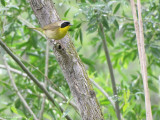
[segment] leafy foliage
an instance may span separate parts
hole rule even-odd
[[[99,29],[99,23],[102,23],[105,31],[105,35],[109,49],[118,89],[118,94],[120,102],[122,117],[127,120],[136,120],[145,119],[145,109],[143,87],[142,78],[140,72],[136,39],[132,15],[129,1],[125,0],[77,0],[60,1],[56,0],[55,5],[57,11],[62,19],[71,21],[73,25],[69,32],[82,61],[83,61],[88,72],[89,77],[95,80],[110,96],[114,100],[116,100],[113,95],[108,69],[101,39],[102,35]],[[33,25],[38,27],[38,22],[35,17],[28,2],[24,0],[19,1],[17,0],[0,0],[0,37],[14,53],[18,56],[28,69],[37,77],[39,81],[43,83],[45,78],[44,74],[45,62],[45,58],[46,40],[37,33],[26,26],[27,21]],[[148,81],[150,90],[152,106],[152,113],[155,120],[158,120],[160,116],[159,114],[160,110],[159,105],[159,91],[160,43],[159,39],[160,37],[160,29],[159,25],[160,15],[160,4],[158,0],[150,1],[146,0],[142,2],[142,12],[145,42],[148,64],[147,68],[148,70]],[[7,73],[6,70],[0,68],[0,117],[8,119],[13,118],[28,119],[32,120],[33,118],[25,108],[21,101],[18,97],[12,86]],[[38,116],[41,108],[42,100],[42,92],[29,78],[22,75],[23,74],[12,73],[14,79],[19,90],[35,114]],[[48,75],[49,83],[48,87],[52,87],[61,93],[66,97],[68,102],[69,102],[72,97],[68,86],[63,76],[59,66],[55,58],[51,49],[50,48],[49,67],[49,71]],[[78,113],[73,107],[56,95],[52,94],[57,102],[62,105],[65,111],[62,115],[56,107],[51,106],[50,102],[46,101],[45,109],[43,117],[46,119],[64,119],[65,115],[69,115],[74,119],[81,119]],[[95,86],[94,88],[98,99],[103,111],[105,119],[111,119],[116,120],[116,114],[114,109],[109,100]],[[21,71],[20,67],[9,57],[7,57],[7,61],[10,66],[15,69]],[[1,56],[4,56],[4,51],[0,48]],[[2,60],[0,60],[0,65],[4,64]]]

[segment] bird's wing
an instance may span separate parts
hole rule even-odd
[[[58,28],[61,27],[56,24],[52,23],[50,24],[49,24],[43,27],[44,30],[53,30],[53,31]]]

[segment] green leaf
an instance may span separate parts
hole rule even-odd
[[[111,6],[117,2],[118,1],[109,1],[108,4],[108,6]]]
[[[121,3],[117,4],[117,5],[114,10],[113,14],[114,14],[119,10]]]
[[[61,86],[63,87],[59,87],[60,92],[64,95],[66,99],[69,99],[69,96],[65,88],[66,87]]]
[[[43,117],[49,120],[52,120],[53,119],[49,114],[45,113],[44,112]]]
[[[70,8],[64,13],[64,17],[66,17],[71,8]]]
[[[77,52],[79,52],[82,48],[82,46],[80,46],[77,48]]]
[[[0,108],[0,113],[1,113],[7,109],[9,107],[3,107],[5,108]]]
[[[82,4],[83,3],[87,2],[85,0],[81,0]]]
[[[92,38],[92,39],[90,43],[94,46],[96,46],[98,41],[101,39],[99,37],[96,37]]]
[[[130,91],[128,89],[127,92],[124,92],[124,101],[123,112],[125,112],[129,106],[130,105],[128,101],[130,96]]]
[[[114,20],[114,24],[119,30],[119,25],[116,19]]]
[[[5,0],[1,0],[1,3],[4,7],[6,5],[5,2]]]
[[[114,47],[114,43],[113,42],[107,34],[106,35],[106,39],[109,44],[113,47]]]
[[[4,32],[6,32],[10,31],[12,26],[13,26],[13,22],[10,23],[4,26]]]
[[[110,105],[110,101],[109,101],[105,99],[103,100],[102,101],[101,99],[100,104],[105,106]]]
[[[111,29],[109,27],[109,26],[108,22],[104,16],[102,16],[102,21],[103,25],[106,29],[107,30]]]
[[[68,115],[68,113],[71,111],[68,109],[64,111],[62,117],[63,118]]]
[[[152,80],[148,80],[148,82],[150,90],[155,91],[153,92],[158,93],[159,89],[152,83]]]
[[[127,113],[131,111],[136,105],[136,103],[134,102],[130,105],[129,106],[125,111],[123,114],[123,116],[127,115]]]
[[[75,28],[79,28],[80,27],[82,23],[79,23],[75,25]]]
[[[97,29],[97,24],[93,25],[92,25],[87,28],[88,33],[92,33],[96,31]]]
[[[100,35],[101,39],[104,39],[105,36],[104,36],[100,27],[98,29],[98,34]]]
[[[15,5],[8,5],[7,7],[13,10],[19,10],[19,7]]]
[[[17,109],[18,113],[18,115],[19,115],[24,118],[26,118],[25,114],[21,111]]]
[[[18,112],[16,108],[14,107],[16,106],[11,106],[11,109],[13,113],[18,114]]]
[[[75,40],[77,40],[79,36],[79,32],[77,31],[75,31]]]
[[[13,113],[17,114],[24,118],[26,118],[25,114],[21,111],[16,108],[14,107],[16,106],[11,106],[11,111],[12,109]]]
[[[75,29],[80,27],[82,23],[78,23],[80,22],[76,23],[73,23],[75,24],[71,26],[69,30],[70,31],[74,31]]]
[[[15,102],[15,107],[18,108],[21,106],[21,102],[20,99],[17,99]]]
[[[91,67],[93,67],[94,63],[95,65],[94,61],[91,60],[87,58],[85,58],[81,56],[82,57],[80,57],[83,62]]]
[[[62,114],[62,113],[60,109],[60,105],[55,101],[54,102],[57,109],[57,114],[58,112],[61,116]]]
[[[102,46],[102,42],[98,47],[97,52],[99,56],[101,51]]]
[[[10,84],[8,84],[5,82],[0,81],[0,85],[4,86],[9,89],[11,88]],[[0,94],[3,94],[3,90],[0,92]],[[1,92],[2,92],[2,93],[1,93]]]
[[[83,36],[82,31],[83,30],[79,29],[79,34],[81,45],[83,44]]]

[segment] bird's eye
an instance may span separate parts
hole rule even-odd
[[[61,24],[61,28],[63,28],[71,24],[69,23],[71,22],[64,22]]]

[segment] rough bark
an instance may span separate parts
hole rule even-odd
[[[66,37],[61,40],[57,42],[61,43],[57,46],[58,45],[53,45],[53,48],[54,54],[62,70],[64,76],[70,88],[71,92],[78,107],[83,120],[103,120],[103,116],[94,91],[92,87],[91,83],[87,74],[85,70],[84,66],[79,57],[75,49],[73,44],[67,35]],[[34,12],[34,13],[37,18],[39,22],[42,27],[45,25],[49,24],[58,20],[59,20],[59,17],[58,16],[51,0],[30,0],[30,4]]]

